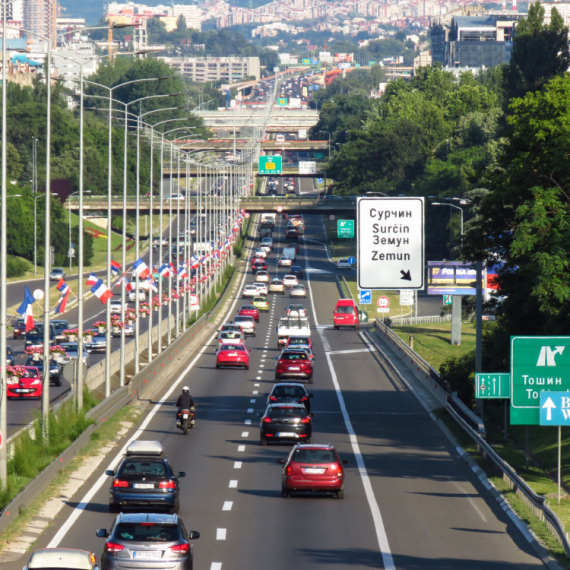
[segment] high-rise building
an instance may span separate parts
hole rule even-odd
[[[36,41],[40,38],[53,38],[56,33],[57,5],[57,0],[23,0],[24,29],[28,30],[33,33],[29,34],[30,38]]]
[[[23,26],[23,12],[24,0],[16,0],[6,6],[7,31],[6,36],[9,39],[15,39],[20,37],[20,30]],[[4,5],[0,3],[0,18],[4,17],[3,16]],[[2,35],[2,30],[0,25],[0,38]]]

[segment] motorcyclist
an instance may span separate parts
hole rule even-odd
[[[177,414],[177,419],[178,425],[180,422],[180,413],[183,409],[187,409],[193,412],[196,405],[192,397],[188,386],[183,386],[182,391],[177,400],[176,405],[178,409]],[[195,425],[195,421],[193,415],[192,416],[191,422],[194,427]]]

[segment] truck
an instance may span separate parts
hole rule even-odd
[[[261,227],[259,231],[259,237],[261,241],[264,237],[272,237],[272,228],[270,227]]]
[[[290,259],[294,262],[296,259],[296,251],[295,247],[286,247],[284,248],[283,249],[282,256],[286,257]]]
[[[276,213],[262,213],[261,216],[261,223],[263,224],[264,222],[271,221],[274,225],[276,222]]]
[[[309,337],[311,332],[309,322],[307,317],[280,317],[276,330],[278,337],[277,349],[281,348],[286,345],[287,341],[290,337]]]

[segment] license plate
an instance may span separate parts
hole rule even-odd
[[[186,419],[188,418],[188,414],[186,413],[184,413],[182,417],[184,418],[182,419]]]
[[[303,471],[307,474],[323,474],[325,473],[325,469],[323,468],[307,468]]]
[[[228,356],[236,357],[239,355],[236,353],[228,353]]]
[[[161,557],[161,552],[159,551],[134,551],[133,554],[133,558],[158,559],[162,558]]]
[[[299,371],[300,369],[300,367],[290,367],[289,369],[293,371]]]
[[[140,489],[152,489],[154,488],[154,484],[140,483],[135,483],[133,486],[133,488]]]
[[[27,389],[15,389],[15,392],[20,393],[26,393],[30,391]]]
[[[296,434],[293,432],[279,432],[278,435],[278,437],[296,437]]]

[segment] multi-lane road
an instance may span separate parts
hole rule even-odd
[[[210,340],[178,378],[173,378],[163,399],[150,407],[141,428],[128,436],[161,441],[176,470],[187,471],[182,483],[180,515],[188,529],[200,530],[201,538],[194,543],[195,569],[220,570],[315,568],[355,569],[520,570],[539,569],[542,564],[516,527],[464,463],[411,392],[390,371],[364,332],[332,329],[332,312],[339,295],[336,272],[321,243],[324,239],[322,223],[318,217],[309,217],[299,259],[306,266],[309,295],[305,303],[311,323],[316,356],[312,408],[314,415],[313,442],[334,443],[343,459],[348,459],[344,500],[317,496],[281,498],[281,467],[275,461],[287,455],[290,445],[259,446],[259,413],[274,382],[274,358],[278,355],[275,325],[289,303],[288,296],[271,296],[269,313],[262,315],[256,337],[245,341],[252,350],[250,370],[215,370],[214,338]],[[115,450],[64,508],[34,546],[81,547],[100,555],[105,540],[94,536],[97,528],[109,528],[116,515],[107,513],[109,480],[103,472],[117,464],[119,456]],[[182,385],[189,385],[198,404],[196,429],[185,436],[175,429],[174,403]],[[269,257],[271,274],[284,275],[277,267],[277,251]],[[21,569],[25,558],[2,565],[6,570]],[[227,314],[231,316],[242,303],[239,298]],[[281,221],[277,233],[285,235]]]

